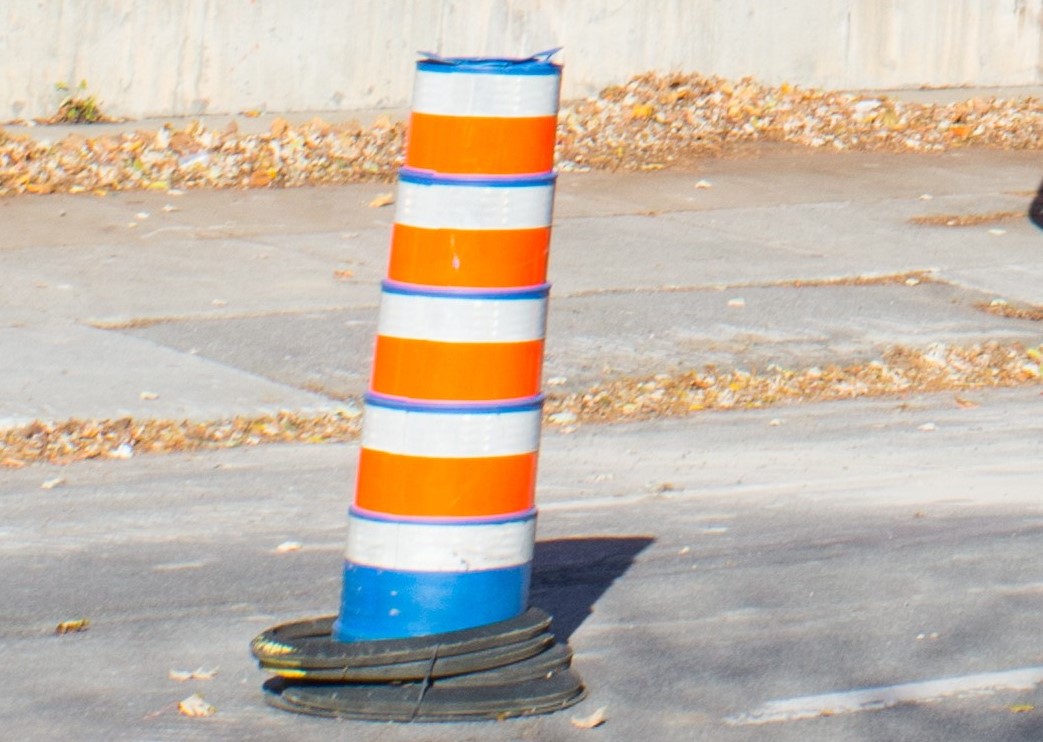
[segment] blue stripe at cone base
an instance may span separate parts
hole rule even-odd
[[[333,640],[345,642],[406,638],[473,628],[513,618],[526,610],[531,572],[531,563],[500,569],[456,573],[438,572],[406,572],[383,569],[345,562],[340,614],[333,627]]]

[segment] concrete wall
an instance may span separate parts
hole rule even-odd
[[[582,97],[645,70],[697,71],[731,77],[751,75],[768,82],[847,89],[971,85],[975,86],[1043,84],[1043,0],[0,0],[0,120],[53,114],[60,99],[54,83],[85,79],[108,113],[129,117],[230,112],[256,108],[281,111],[334,110],[408,105],[416,50],[430,50],[452,55],[520,55],[564,45],[565,97]]]

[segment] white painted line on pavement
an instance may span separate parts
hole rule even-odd
[[[1030,690],[1043,681],[1043,667],[1038,666],[1013,670],[954,677],[934,680],[770,701],[750,712],[727,718],[726,723],[734,726],[773,723],[887,708],[903,704],[932,701],[947,697],[981,694],[999,690]]]

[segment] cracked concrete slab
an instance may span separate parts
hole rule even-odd
[[[975,342],[989,337],[1039,344],[1039,323],[984,314],[972,304],[997,298],[1024,305],[1041,303],[1039,257],[1043,234],[1025,219],[961,229],[910,224],[915,215],[1013,210],[1027,205],[1043,170],[1040,154],[973,150],[937,155],[840,154],[765,147],[743,157],[698,162],[694,170],[647,173],[566,173],[560,177],[550,267],[553,284],[546,375],[586,385],[609,373],[644,375],[713,363],[744,367],[870,357],[888,343]],[[271,403],[312,405],[359,393],[364,388],[394,209],[367,206],[386,183],[311,189],[112,194],[9,199],[0,203],[9,230],[0,235],[0,326],[0,354],[9,370],[0,398],[9,419],[90,414],[173,414],[196,417],[270,408]],[[810,281],[909,273],[928,270],[939,283],[906,286],[807,286]],[[161,405],[134,405],[126,391],[170,377]],[[184,370],[200,368],[198,395]],[[746,301],[742,310],[727,305],[734,297]]]

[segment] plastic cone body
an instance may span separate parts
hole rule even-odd
[[[542,403],[541,382],[548,293],[546,278],[555,178],[552,168],[561,71],[545,54],[524,60],[425,58],[418,63],[404,168],[400,172],[387,276],[383,288],[370,387],[367,393],[355,493],[350,513],[341,606],[332,634],[339,641],[403,638],[471,628],[516,617],[527,608],[536,519],[534,496]]]

